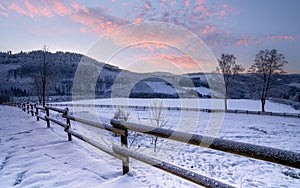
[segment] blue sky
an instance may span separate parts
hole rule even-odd
[[[128,24],[149,21],[157,21],[174,24],[189,30],[200,38],[210,49],[217,59],[223,53],[231,53],[237,56],[237,62],[247,69],[253,62],[255,55],[262,49],[276,49],[285,56],[289,63],[285,69],[290,73],[300,73],[300,66],[299,62],[300,56],[300,26],[299,22],[300,18],[300,1],[294,0],[185,0],[181,1],[165,0],[142,1],[138,0],[127,1],[113,0],[102,1],[90,0],[52,0],[1,0],[0,9],[1,39],[0,50],[5,51],[11,50],[15,52],[41,49],[45,43],[51,51],[73,51],[85,54],[94,46],[98,39],[123,26]],[[178,62],[188,60],[181,57],[180,53],[174,54],[173,50],[166,51],[159,48],[155,50],[151,46],[151,52],[162,58],[167,58],[168,61],[173,60]],[[135,41],[140,36],[132,34],[128,41],[135,37]],[[177,64],[184,65],[184,61]],[[149,45],[143,47],[149,48]],[[142,64],[143,60],[138,62]]]

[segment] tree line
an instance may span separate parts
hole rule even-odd
[[[67,59],[71,61],[69,62],[76,61],[65,67],[67,65],[61,64],[65,58],[63,53],[57,52],[55,56],[49,52],[48,46],[45,46],[39,51],[29,53],[34,59],[35,64],[27,64],[26,66],[8,71],[8,77],[16,79],[25,76],[25,78],[29,71],[33,81],[33,91],[27,91],[15,89],[0,92],[1,101],[7,101],[11,95],[18,96],[26,96],[30,94],[34,94],[38,97],[41,104],[45,105],[46,97],[54,91],[61,94],[70,94],[72,85],[72,77],[76,69],[77,65],[75,62],[79,61],[81,55],[69,53]],[[253,64],[247,72],[255,75],[250,79],[253,79],[253,84],[258,88],[255,92],[259,95],[261,102],[261,110],[265,112],[265,103],[271,89],[278,85],[276,78],[277,75],[285,73],[284,66],[287,62],[283,54],[274,49],[270,50],[262,50],[255,56]],[[233,86],[234,80],[236,80],[238,74],[245,72],[245,68],[241,65],[237,64],[237,57],[232,54],[222,54],[218,61],[217,71],[223,75],[224,79],[225,93],[224,97],[225,105],[225,109],[227,109],[227,101],[229,88]],[[102,94],[114,84],[114,77],[108,75],[105,77],[99,78],[95,86],[96,88],[96,94]],[[200,81],[192,84],[199,84],[194,87],[208,87],[206,82]],[[179,81],[179,84],[185,86],[189,86],[190,82],[184,79]],[[0,56],[3,60],[10,61],[6,58],[11,55],[2,53]],[[16,58],[25,57],[26,53],[22,53],[13,57]],[[112,69],[115,67],[104,67],[108,69]],[[57,69],[58,63],[59,65],[59,70]],[[55,61],[58,59],[59,63]]]

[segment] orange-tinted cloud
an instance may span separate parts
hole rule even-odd
[[[72,13],[72,9],[68,8],[67,7],[63,2],[59,0],[47,1],[41,1],[25,0],[22,2],[20,1],[17,3],[13,1],[6,2],[7,9],[13,11],[14,11],[19,14],[25,15],[31,17],[36,17],[43,16],[50,17],[54,15],[58,15],[63,16],[69,15]]]
[[[158,54],[154,57],[158,58],[165,59],[179,66],[180,67],[190,69],[195,68],[193,67],[198,66],[194,59],[193,59],[186,55],[182,54],[183,55],[173,54]]]
[[[34,16],[45,16],[49,17],[53,15],[52,11],[50,7],[50,6],[47,1],[39,2],[40,3],[35,2],[33,3],[29,0],[25,0],[24,3],[27,10],[26,11],[26,15],[33,17]]]
[[[185,54],[174,53],[162,52],[156,52],[154,53],[140,53],[136,55],[135,56],[132,60],[134,61],[138,59],[143,59],[147,61],[152,64],[159,64],[159,66],[162,66],[162,63],[164,63],[166,67],[170,65],[168,64],[171,63],[183,69],[187,70],[198,69],[196,68],[205,64],[202,62],[197,62],[193,59]],[[154,61],[154,59],[159,60],[161,61]]]
[[[235,42],[234,45],[247,45],[252,42],[252,39],[249,37],[244,37],[246,38],[242,38]]]
[[[99,8],[95,9],[90,9],[74,0],[70,4],[66,4],[60,0],[46,1],[24,0],[23,2],[19,1],[18,3],[14,2],[7,2],[6,4],[9,10],[14,11],[19,14],[25,15],[31,17],[51,17],[55,15],[64,16],[68,16],[71,21],[80,23],[83,26],[78,30],[81,32],[91,32],[96,33],[102,35],[103,33],[107,33],[111,31],[121,25],[129,23],[123,19],[115,17],[106,13],[103,9]],[[7,15],[7,13],[0,11],[0,14]],[[2,10],[5,10],[4,6]],[[0,6],[0,10],[2,9]]]
[[[72,15],[71,18],[74,21],[80,23],[86,27],[90,31],[98,34],[101,35],[105,33],[109,33],[110,32],[118,27],[127,23],[125,20],[106,14],[104,10],[100,8],[96,9],[81,9],[77,12]],[[88,30],[84,30],[85,32]]]
[[[45,0],[41,1],[31,0],[26,0],[22,1],[7,1],[6,4],[10,9],[18,13],[32,17],[37,17],[41,16],[50,17],[55,15],[64,16],[69,16],[72,21],[80,23],[85,28],[85,32],[95,32],[99,33],[102,29],[102,33],[106,33],[117,27],[128,23],[154,20],[172,23],[186,28],[198,35],[208,34],[216,31],[217,27],[212,24],[207,24],[211,16],[225,15],[228,11],[230,9],[228,5],[224,5],[219,8],[207,7],[207,0],[198,0],[194,1],[186,0],[183,2],[185,7],[193,7],[191,12],[181,8],[182,4],[178,3],[174,0],[166,1],[168,0],[159,0],[160,6],[153,8],[152,7],[151,1],[143,1],[139,3],[121,3],[118,5],[125,6],[128,11],[131,7],[133,11],[129,12],[130,16],[124,18],[111,15],[106,8],[101,9],[97,8],[97,10],[89,8],[79,3],[75,0],[73,0],[68,4],[61,0],[55,0],[51,1]],[[0,14],[5,15],[7,14],[4,10]],[[217,12],[221,11],[221,13]]]
[[[142,22],[142,19],[140,18],[135,18],[134,21],[136,23]]]
[[[55,0],[51,1],[45,0],[40,1],[32,0],[25,0],[21,1],[8,1],[4,4],[9,8],[0,9],[0,14],[7,16],[7,10],[14,11],[17,13],[31,17],[37,17],[41,16],[45,17],[60,16],[64,16],[72,21],[80,24],[79,31],[85,33],[91,32],[101,36],[112,31],[118,27],[131,23],[136,23],[144,21],[160,21],[175,24],[183,27],[191,31],[201,38],[204,38],[208,36],[214,36],[215,33],[220,33],[219,28],[211,22],[211,18],[216,19],[224,19],[218,17],[223,17],[234,12],[230,6],[226,4],[219,6],[209,6],[206,0],[198,0],[194,1],[186,0],[181,3],[179,3],[174,0],[159,0],[160,6],[154,6],[154,2],[150,1],[141,1],[135,4],[130,2],[117,4],[120,6],[124,6],[128,12],[129,16],[115,16],[110,13],[107,8],[89,8],[74,0],[73,0],[68,4],[61,0]],[[137,40],[142,39],[146,35],[140,34],[132,33],[129,39],[119,39],[122,43],[127,42],[133,38]],[[232,44],[238,45],[245,44],[248,43],[241,39],[238,42],[237,39]],[[209,37],[209,44],[217,44],[213,41],[219,40],[219,38]],[[178,44],[184,39],[174,39]],[[168,34],[157,33],[164,36]]]
[[[205,55],[201,54],[204,52],[194,52],[200,54],[200,59],[197,56],[197,60],[190,56],[186,53],[183,51],[181,51],[175,47],[159,43],[154,43],[148,42],[150,43],[142,43],[132,47],[132,48],[127,49],[126,53],[124,52],[129,57],[122,57],[124,58],[128,58],[132,61],[136,61],[136,59],[149,59],[148,63],[149,62],[156,64],[154,63],[164,62],[163,60],[165,60],[165,62],[171,63],[179,67],[188,70],[186,69],[192,70],[192,69],[196,70],[199,66],[206,67],[207,67],[211,66],[212,62],[212,57]],[[159,59],[163,61],[151,61],[151,59]],[[193,49],[189,51],[191,51],[195,50],[193,47]],[[191,53],[192,56],[195,53]],[[133,56],[129,54],[134,54]]]

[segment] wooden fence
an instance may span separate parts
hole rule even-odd
[[[211,113],[225,113],[244,114],[267,115],[268,116],[288,117],[295,118],[300,118],[300,114],[296,113],[276,112],[266,112],[258,111],[244,110],[240,110],[234,109],[236,110],[227,109],[229,110],[221,109],[215,109],[197,108],[177,107],[163,107],[164,110],[168,110],[183,111],[183,110],[188,111],[202,112]],[[97,108],[125,108],[141,110],[150,110],[148,109],[152,107],[147,106],[129,105],[128,106],[122,105],[103,105],[83,104],[78,104],[62,103],[54,104],[56,103],[50,104],[52,103],[46,105],[51,106],[71,107],[91,107],[93,106]]]
[[[45,106],[44,108],[32,103],[24,103],[20,104],[13,104],[34,117],[34,114],[39,122],[40,118],[46,122],[47,127],[50,127],[50,121],[63,127],[68,136],[68,140],[71,141],[73,136],[81,140],[122,161],[123,174],[129,173],[129,157],[133,158],[178,176],[202,186],[209,187],[234,187],[232,186],[211,178],[182,168],[144,154],[128,149],[128,130],[145,134],[152,135],[171,140],[190,144],[202,147],[207,147],[212,149],[257,159],[279,164],[300,169],[300,153],[284,150],[250,144],[227,140],[218,138],[214,138],[202,135],[194,134],[161,128],[154,128],[150,126],[120,120],[112,119],[110,124],[104,124],[75,117],[69,114],[68,108],[62,109],[51,106]],[[121,142],[119,145],[115,144],[110,148],[94,140],[72,130],[71,125],[71,121],[79,122],[87,125],[112,132],[121,135]],[[65,123],[51,117],[50,116],[50,111],[59,112],[65,120]],[[39,112],[44,111],[44,116]]]

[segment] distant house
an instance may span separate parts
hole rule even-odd
[[[175,88],[170,84],[161,79],[155,78],[147,78],[137,83],[133,88],[130,93],[130,98],[177,98],[179,97],[177,92]]]

